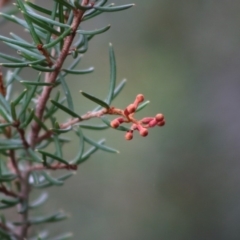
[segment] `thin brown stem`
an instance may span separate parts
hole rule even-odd
[[[49,74],[48,73],[48,78],[45,79],[45,82],[50,83],[54,83],[56,80],[58,76],[64,62],[68,54],[73,41],[77,30],[81,22],[82,16],[83,18],[84,11],[80,10],[74,10],[74,16],[73,21],[71,26],[72,32],[71,34],[64,39],[64,43],[62,49],[62,50],[56,62],[53,66],[55,69],[55,71]],[[39,96],[36,108],[36,113],[35,111],[36,116],[40,119],[42,120],[45,107],[50,96],[51,90],[52,92],[52,87],[50,86],[45,86],[40,96]],[[40,129],[39,123],[35,122],[32,125],[31,133],[30,134],[30,138],[31,146],[34,147],[36,143]],[[84,0],[81,5],[87,5],[89,2],[89,0]]]
[[[0,192],[6,195],[7,196],[13,197],[16,198],[21,198],[19,197],[21,196],[16,193],[7,189],[3,184],[0,184]]]

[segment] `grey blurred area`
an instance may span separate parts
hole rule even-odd
[[[95,140],[106,137],[108,145],[119,149],[121,154],[115,155],[99,151],[79,167],[79,172],[62,187],[50,189],[50,201],[39,213],[50,213],[55,210],[65,209],[72,217],[67,221],[51,226],[52,235],[66,230],[73,232],[75,240],[224,240],[240,240],[240,234],[240,122],[240,2],[236,0],[136,0],[136,6],[129,10],[113,14],[107,13],[83,23],[82,28],[88,30],[111,24],[109,32],[95,37],[92,41],[89,49],[79,67],[94,66],[96,71],[92,74],[70,78],[68,82],[71,87],[77,111],[83,113],[93,108],[93,104],[80,96],[79,90],[84,90],[101,98],[105,97],[108,90],[109,74],[108,43],[112,42],[116,53],[118,72],[118,81],[124,78],[128,79],[127,86],[114,102],[114,106],[123,108],[132,101],[138,93],[143,93],[152,103],[140,113],[139,117],[152,116],[161,111],[165,115],[167,124],[163,128],[151,129],[149,136],[145,138],[135,135],[132,141],[125,141],[123,133],[111,129],[101,132],[84,131]],[[64,149],[66,158],[72,158],[79,147],[77,140]],[[116,0],[115,4],[123,4],[129,1]],[[42,0],[41,4],[48,5],[51,1]],[[4,26],[4,31],[7,35],[8,27]],[[63,120],[68,116],[60,115]],[[13,24],[10,31],[14,31]],[[1,44],[1,50],[5,47]]]

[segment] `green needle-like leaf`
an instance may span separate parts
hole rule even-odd
[[[30,148],[28,148],[27,151],[28,153],[31,157],[33,161],[34,162],[39,163],[43,163],[43,159],[39,157],[37,153]]]
[[[25,85],[38,86],[52,86],[55,84],[43,82],[39,82],[29,81],[23,80],[19,82]]]
[[[38,198],[29,204],[29,208],[31,209],[36,208],[40,206],[45,203],[48,198],[48,194],[47,192],[43,192]]]
[[[61,84],[63,90],[67,100],[68,108],[73,111],[74,111],[74,107],[72,98],[71,93],[67,84],[65,80],[64,75],[63,77],[61,73],[60,72],[59,77]]]
[[[13,101],[13,104],[16,106],[24,97],[28,90],[26,89],[24,89],[23,92],[21,92],[17,98]]]
[[[81,159],[74,164],[77,164],[78,165],[86,161],[92,154],[96,152],[99,148],[95,146],[92,147],[82,155]],[[102,139],[97,142],[97,143],[101,145],[104,144],[105,140],[106,139]]]
[[[100,7],[94,6],[94,8],[102,12],[112,12],[124,10],[134,6],[136,4],[128,4],[114,7],[113,5],[115,4],[112,4],[112,7]]]
[[[47,181],[54,185],[58,186],[62,186],[64,182],[52,177],[53,176],[49,176],[51,175],[47,173],[48,172],[42,171],[42,173],[41,173]]]
[[[29,48],[35,48],[37,47],[33,45],[25,42],[19,41],[9,38],[2,36],[0,36],[0,39],[1,41],[11,43],[22,47]]]
[[[36,45],[37,44],[42,44],[40,37],[38,36],[32,23],[28,16],[28,14],[23,2],[21,1],[23,0],[17,0],[17,2],[22,12],[27,24],[29,28],[30,33]]]
[[[103,130],[109,128],[109,126],[105,124],[103,125],[97,125],[85,124],[81,124],[80,127],[85,129],[94,130]]]
[[[89,94],[82,91],[79,92],[83,95],[83,96],[96,103],[107,109],[111,108],[110,107],[108,104],[97,98]]]
[[[77,33],[79,33],[83,35],[95,35],[103,33],[110,29],[111,26],[109,25],[103,28],[99,29],[98,29],[91,31],[81,30],[77,30]]]
[[[93,72],[94,68],[93,67],[89,67],[91,68],[81,70],[77,70],[63,69],[61,70],[69,74],[75,74],[76,75],[81,74],[85,74]]]
[[[16,110],[15,107],[14,102],[11,102],[10,106],[11,104],[11,113],[13,120],[17,120]]]
[[[62,158],[50,153],[44,151],[37,149],[39,150],[35,150],[42,154],[46,156],[54,159],[64,164],[69,165],[69,164],[66,160],[62,159]]]
[[[111,42],[109,45],[109,51],[110,67],[110,83],[109,92],[106,100],[107,104],[110,104],[112,100],[114,95],[114,91],[116,83],[116,63],[114,51]]]
[[[77,118],[81,119],[81,117],[76,113],[70,109],[59,103],[53,100],[50,101],[54,104],[54,105],[70,115]]]
[[[104,151],[110,152],[113,153],[119,153],[119,151],[104,145],[100,144],[99,143],[94,141],[89,138],[88,139],[85,135],[84,138],[84,140],[89,143],[89,144],[94,146]]]
[[[147,106],[150,102],[151,101],[147,101],[143,102],[142,104],[140,104],[136,110],[136,112],[138,112]]]
[[[74,159],[72,161],[71,159],[71,164],[78,164],[81,160],[84,150],[84,137],[83,133],[80,128],[77,128],[76,133],[76,134],[79,138],[79,147],[78,152]]]
[[[47,44],[43,45],[43,48],[50,48],[54,46],[64,39],[66,36],[70,34],[71,30],[71,28],[68,29],[64,32],[57,38],[51,42]]]

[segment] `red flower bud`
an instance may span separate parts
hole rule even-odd
[[[117,119],[113,119],[115,120],[112,120],[110,124],[112,128],[116,128],[119,127],[120,124],[118,120]]]
[[[148,124],[149,127],[153,127],[157,125],[158,121],[157,123],[156,119],[152,119],[154,120],[151,120]]]
[[[140,125],[137,125],[137,128],[140,134],[140,135],[144,137],[148,135],[148,130]]]
[[[143,129],[139,130],[140,135],[144,137],[146,137],[148,134],[148,130],[145,128],[141,128]]]
[[[124,121],[125,121],[123,117],[120,117],[115,119],[116,120],[120,123],[119,124],[124,123]]]
[[[136,110],[136,106],[135,108],[134,104],[130,104],[130,106],[129,104],[127,108],[126,108],[129,114],[134,113]]]
[[[131,140],[133,137],[133,133],[130,131],[126,133],[125,136],[126,141],[127,140]]]
[[[162,121],[157,123],[158,127],[159,125],[160,127],[165,125],[165,120]]]
[[[136,97],[136,101],[139,103],[143,102],[144,100],[144,95],[142,94],[138,94]]]
[[[164,119],[164,115],[159,113],[159,114],[156,115],[155,118],[157,122],[162,122]]]
[[[144,118],[140,121],[140,122],[144,124],[147,124],[155,118],[150,117],[146,117]]]

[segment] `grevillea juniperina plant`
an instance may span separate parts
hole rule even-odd
[[[90,40],[98,34],[106,32],[110,26],[95,30],[85,30],[81,29],[81,23],[97,16],[102,13],[119,11],[131,8],[133,4],[118,6],[108,4],[106,0],[91,1],[87,0],[53,0],[51,9],[45,8],[31,1],[16,0],[11,11],[2,11],[0,17],[6,21],[14,23],[25,29],[33,41],[28,41],[12,32],[9,37],[0,35],[1,42],[17,52],[13,55],[0,53],[1,63],[2,68],[0,74],[0,211],[0,239],[22,240],[27,239],[50,239],[61,240],[70,238],[73,234],[65,233],[53,238],[48,237],[48,231],[38,232],[38,224],[57,222],[66,219],[67,215],[62,211],[39,216],[34,214],[32,210],[39,207],[46,202],[48,195],[44,190],[35,201],[30,202],[30,194],[36,189],[44,189],[51,186],[61,186],[77,170],[78,166],[87,160],[94,153],[99,150],[115,153],[119,151],[105,145],[105,138],[96,141],[88,137],[83,130],[90,129],[95,131],[110,128],[125,132],[125,139],[130,141],[133,137],[133,133],[137,131],[143,137],[148,136],[148,128],[164,126],[165,122],[163,114],[158,113],[153,117],[145,117],[139,120],[135,117],[136,113],[144,108],[150,102],[144,100],[144,94],[138,94],[133,102],[124,109],[120,109],[112,105],[112,101],[121,91],[127,82],[123,80],[116,86],[116,66],[115,57],[112,45],[109,45],[110,75],[109,91],[106,99],[102,100],[88,93],[80,91],[82,95],[97,105],[95,109],[84,114],[76,112],[67,80],[73,75],[80,75],[93,72],[93,68],[83,69],[77,69],[83,53],[87,52]],[[66,136],[70,131],[74,132],[79,140],[79,147],[77,155],[71,160],[63,158],[64,146],[72,143]],[[56,113],[59,111],[65,112],[67,120],[63,123],[59,122]],[[67,173],[59,177],[54,176],[54,170],[65,169]],[[30,79],[23,79],[24,71],[31,69],[33,73]],[[97,125],[84,123],[93,118],[98,118],[101,123]],[[6,215],[7,211],[15,209],[15,217]],[[108,115],[114,115],[114,120],[108,120]],[[71,61],[70,65],[66,66],[66,59]],[[92,145],[88,150],[85,143]],[[49,147],[54,150],[49,152]],[[16,88],[20,83],[21,87]]]

